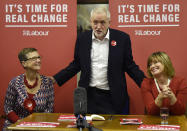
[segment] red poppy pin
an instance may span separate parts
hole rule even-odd
[[[114,40],[112,40],[111,43],[112,46],[116,46],[117,44],[118,43]]]

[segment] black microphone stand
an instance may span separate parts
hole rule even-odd
[[[80,131],[84,130],[82,129],[84,128],[88,128],[89,131],[102,131],[102,129],[99,129],[92,126],[91,124],[87,123],[86,117],[83,117],[83,118],[79,116],[78,117],[76,121],[77,127],[79,130]]]
[[[77,127],[79,130],[80,131],[82,131],[83,128],[87,128],[88,126],[88,124],[84,116],[83,118],[79,116],[78,117],[76,121]]]

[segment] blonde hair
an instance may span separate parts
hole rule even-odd
[[[175,71],[173,67],[172,63],[169,56],[164,52],[158,51],[160,52],[155,52],[151,54],[148,58],[147,65],[147,72],[149,77],[153,78],[153,76],[150,70],[150,66],[153,61],[153,63],[155,62],[159,62],[163,64],[164,66],[164,73],[170,78],[171,78],[175,75]]]

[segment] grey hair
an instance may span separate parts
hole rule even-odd
[[[111,16],[109,11],[106,7],[100,6],[98,7],[97,7],[91,10],[90,17],[91,19],[94,13],[105,13],[108,19],[109,19],[109,21]]]

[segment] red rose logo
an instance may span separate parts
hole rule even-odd
[[[112,40],[111,43],[112,46],[116,46],[117,44],[118,43],[114,40]]]

